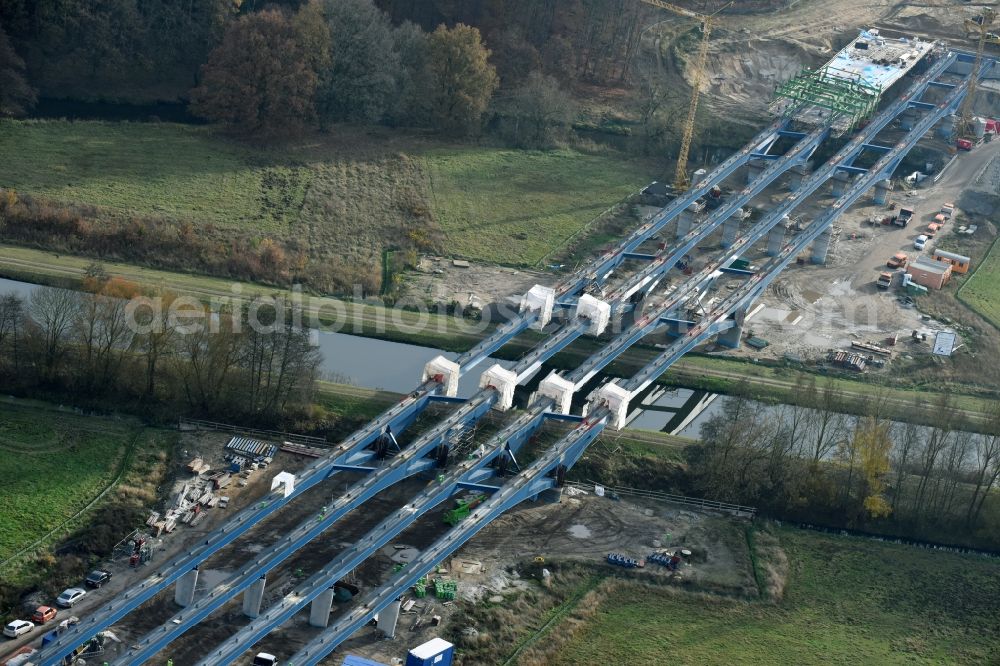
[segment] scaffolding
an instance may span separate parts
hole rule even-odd
[[[881,88],[864,82],[859,75],[830,67],[824,67],[818,70],[804,69],[797,76],[782,84],[776,89],[773,102],[775,113],[787,117],[794,117],[805,120],[803,113],[817,115],[816,119],[825,118],[837,129],[848,132],[874,113],[882,92]]]

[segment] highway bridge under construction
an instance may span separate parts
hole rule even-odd
[[[495,518],[526,500],[557,498],[568,471],[602,430],[623,425],[632,400],[684,354],[715,337],[721,345],[738,346],[746,312],[784,268],[807,253],[813,263],[825,262],[833,221],[871,190],[877,203],[886,201],[895,169],[922,137],[959,108],[971,80],[994,76],[995,60],[983,59],[975,73],[975,54],[935,49],[899,86],[906,88],[852,134],[828,148],[834,154],[818,165],[809,161],[830,137],[835,114],[823,125],[797,123],[793,112],[779,119],[614,247],[552,288],[537,285],[522,297],[520,314],[453,361],[439,357],[427,363],[421,383],[403,399],[296,475],[278,475],[284,482],[171,561],[156,564],[152,574],[109,601],[42,649],[32,664],[59,665],[82,643],[171,590],[179,609],[173,617],[129,644],[113,664],[165,663],[171,643],[237,598],[248,620],[219,645],[200,645],[201,665],[228,665],[243,659],[295,615],[306,610],[316,634],[293,655],[280,654],[281,664],[316,665],[381,611],[391,613],[399,597]],[[434,480],[323,566],[313,571],[270,607],[262,607],[268,574],[350,513],[393,485],[421,474]],[[388,580],[332,613],[333,586],[419,519],[454,495],[471,490],[488,497]],[[311,489],[346,471],[362,476],[317,516],[312,515],[248,561],[231,564],[233,573],[206,592],[196,595],[199,566]],[[654,335],[666,336],[657,356],[632,377],[606,382],[589,399],[580,416],[569,413],[574,394],[631,346]],[[532,378],[554,354],[584,335],[602,337],[606,344],[572,371],[545,376],[525,408],[513,409],[515,388]],[[496,363],[481,373],[478,392],[466,399],[457,397],[457,380],[529,327],[549,334],[509,368]],[[511,414],[473,457],[452,455],[454,445],[490,411]],[[526,444],[546,421],[564,421],[565,433],[553,444],[529,455]],[[758,217],[743,214],[753,201],[783,176],[789,192]],[[789,214],[810,198],[827,197],[823,211],[799,229],[788,228]],[[431,404],[443,405],[447,413],[406,444],[402,435]],[[703,266],[690,266],[689,253],[721,229],[721,248]],[[702,198],[731,177],[745,174],[746,183],[703,211]],[[732,264],[761,242],[766,243],[765,259],[756,267],[736,268]],[[611,324],[633,307],[632,323],[612,336]]]

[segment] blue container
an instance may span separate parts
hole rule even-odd
[[[343,666],[386,666],[385,664],[371,660],[355,655],[346,655],[343,662],[342,661]]]
[[[410,650],[407,656],[406,666],[451,666],[454,654],[454,646],[450,643],[440,638],[435,638],[426,643]]]

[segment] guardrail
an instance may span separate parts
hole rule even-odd
[[[700,498],[696,498],[657,491],[624,487],[610,486],[589,480],[587,483],[567,481],[566,485],[593,492],[596,486],[604,487],[605,493],[614,493],[618,495],[633,496],[670,502],[705,509],[724,511],[734,515],[754,517],[757,512],[756,507],[747,506]]]
[[[241,434],[262,439],[285,441],[307,445],[330,447],[329,443],[323,438],[272,430],[251,428],[235,425],[181,417],[177,425],[180,430],[211,430]]]

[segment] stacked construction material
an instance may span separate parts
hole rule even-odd
[[[607,557],[607,563],[628,568],[635,568],[641,565],[639,561],[635,559],[619,553],[609,553]]]
[[[241,437],[233,437],[225,447],[255,462],[257,462],[267,459],[273,459],[279,449],[276,445],[249,438]]]
[[[435,580],[435,595],[438,599],[450,601],[455,599],[457,591],[457,582],[451,579],[439,578]]]

